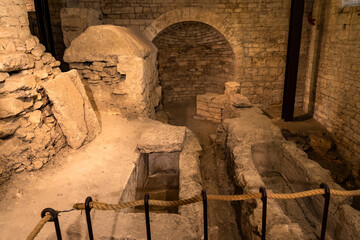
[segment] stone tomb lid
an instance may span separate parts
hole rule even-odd
[[[138,142],[138,148],[141,153],[164,152],[178,152],[182,150],[184,144],[185,136],[185,127],[176,126],[172,126],[167,124],[163,124],[158,126],[150,128],[144,131],[140,138]]]

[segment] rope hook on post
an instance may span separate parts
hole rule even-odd
[[[207,210],[207,195],[205,190],[202,190],[203,207],[203,214],[204,230],[204,240],[208,240],[208,227]]]
[[[321,236],[320,240],[325,240],[326,230],[328,214],[330,199],[330,190],[329,186],[325,183],[321,183],[320,186],[321,189],[322,187],[325,191],[325,193],[323,196],[325,197],[324,208],[322,221]]]
[[[262,195],[261,199],[263,203],[262,216],[262,231],[261,240],[265,240],[266,238],[266,226],[267,208],[267,193],[265,188],[264,187],[260,187],[259,191]]]
[[[52,219],[48,221],[52,222],[53,221],[55,226],[56,234],[58,240],[62,240],[61,232],[60,227],[59,221],[58,218],[58,212],[55,210],[51,208],[45,208],[41,213],[41,218],[44,218],[46,214],[46,213],[50,213],[50,214],[52,217]]]
[[[147,192],[144,197],[145,216],[146,220],[146,226],[147,236],[147,240],[151,240],[151,235],[150,224],[149,207],[149,195]]]
[[[90,202],[92,202],[92,198],[89,196],[88,196],[85,201],[85,210],[87,223],[88,229],[89,238],[90,240],[94,240],[92,226],[90,214],[91,209],[90,206]]]

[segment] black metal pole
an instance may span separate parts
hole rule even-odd
[[[90,240],[94,240],[93,233],[92,225],[91,220],[90,212],[91,210],[90,206],[90,202],[92,202],[92,198],[90,196],[86,198],[85,203],[85,210],[87,223],[88,229],[89,238]]]
[[[145,216],[146,220],[146,224],[147,238],[149,240],[151,240],[151,235],[150,224],[149,207],[149,195],[147,192],[144,197]]]
[[[262,216],[262,232],[261,239],[264,240],[266,239],[266,232],[267,210],[267,193],[265,188],[263,187],[261,187],[259,191],[263,194],[262,195],[261,199],[263,203]]]
[[[55,55],[55,51],[53,37],[52,28],[49,9],[48,4],[48,0],[35,0],[34,2],[35,4],[36,14],[39,33],[40,41],[45,47],[47,51],[51,53],[54,57]]]
[[[204,230],[204,240],[208,240],[208,227],[207,210],[207,195],[205,190],[202,190],[203,206],[203,214]]]
[[[58,218],[58,212],[55,210],[51,208],[46,208],[41,212],[41,215],[42,219],[46,214],[46,213],[50,213],[52,217],[53,218],[49,221],[53,221],[55,226],[56,234],[58,240],[62,240],[61,232],[60,227],[59,221]]]
[[[321,236],[320,240],[325,240],[326,230],[328,214],[330,199],[330,190],[327,184],[323,183],[321,183],[320,188],[324,188],[325,192],[325,193],[323,196],[325,197],[324,208],[322,221]]]
[[[298,69],[300,47],[302,26],[304,9],[304,0],[291,0],[291,8],[289,29],[288,40],[287,54],[285,74],[284,90],[283,97],[282,114],[282,118],[286,121],[292,121],[294,116],[294,108],[296,92],[297,77]]]

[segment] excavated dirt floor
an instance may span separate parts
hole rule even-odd
[[[218,124],[208,121],[194,119],[195,111],[195,101],[183,101],[165,105],[165,111],[168,118],[168,122],[173,125],[186,126],[194,132],[203,148],[203,152],[200,158],[200,165],[204,188],[208,194],[220,194],[227,195],[240,194],[236,189],[233,183],[233,179],[231,176],[231,171],[228,171],[227,159],[224,150],[219,148],[216,144],[211,141],[210,136],[216,134],[216,131]],[[240,233],[237,225],[236,212],[237,205],[226,202],[214,201],[208,201],[209,226],[211,227],[218,226],[218,240],[241,239]]]
[[[143,121],[139,120],[129,121],[118,116],[106,115],[102,117],[103,126],[102,133],[93,141],[87,145],[77,150],[68,148],[63,150],[48,164],[42,169],[36,172],[25,172],[13,175],[11,179],[0,187],[0,240],[26,239],[40,219],[40,214],[43,209],[49,207],[59,210],[69,210],[75,202],[84,202],[87,196],[92,196],[94,201],[113,203],[119,202],[121,194],[125,187],[139,155],[136,151],[138,139],[145,128],[150,127],[155,121]],[[73,211],[68,213],[61,213],[59,219],[64,239],[78,239],[80,235],[84,236],[87,230],[85,226],[77,224],[73,228],[74,220],[85,224],[85,215],[79,211]],[[49,235],[54,237],[54,224],[46,224],[37,239],[46,239]],[[115,226],[116,222],[107,221],[107,225]],[[99,226],[94,226],[95,232],[100,233]]]

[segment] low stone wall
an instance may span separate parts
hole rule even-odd
[[[61,72],[58,66],[61,64],[53,58],[50,53],[45,53],[45,47],[41,45],[36,37],[30,35],[28,19],[25,2],[18,0],[4,3],[0,0],[1,12],[1,19],[6,21],[0,21],[0,29],[1,34],[0,39],[0,184],[7,180],[13,172],[18,173],[24,171],[38,170],[60,149],[67,144],[58,123],[53,115],[48,97],[44,92],[41,85],[44,81],[53,78]]]
[[[235,179],[238,186],[246,193],[252,193],[259,192],[259,187],[266,187],[269,192],[284,193],[284,191],[297,192],[319,188],[321,182],[326,182],[331,189],[343,190],[340,186],[334,183],[328,171],[322,168],[315,162],[309,159],[303,151],[297,148],[295,144],[287,141],[283,138],[280,129],[274,125],[257,107],[239,109],[235,118],[225,120],[218,132],[218,142],[223,142],[229,150],[235,171]],[[323,208],[323,196],[297,200],[283,200],[287,201],[293,201],[300,206],[303,218],[291,211],[297,211],[290,204],[275,200],[268,200],[267,239],[313,239],[319,237],[320,229],[312,226],[321,226],[321,220]],[[352,222],[360,215],[354,208],[350,215],[348,209],[352,198],[333,197],[331,201],[329,213],[332,217],[328,221],[327,236],[336,239],[357,239],[360,235],[358,223],[354,228]],[[247,239],[260,239],[262,206],[261,200],[243,202],[241,212],[242,235]],[[280,181],[270,180],[274,173],[286,181],[287,191],[280,186]],[[308,227],[307,222],[311,222],[312,227]],[[343,217],[348,213],[347,220]],[[294,216],[298,216],[295,221]],[[271,181],[275,181],[272,185]]]
[[[156,67],[156,58],[157,50],[155,46],[140,33],[130,29],[108,25],[102,25],[89,27],[85,32],[75,39],[65,53],[64,60],[69,63],[71,68],[78,69],[87,87],[87,91],[94,106],[100,111],[117,113],[130,118],[142,116],[154,118],[155,114],[155,108],[159,105],[161,94],[161,89],[158,83],[158,75]]]
[[[246,108],[251,106],[251,104],[247,98],[239,93],[240,89],[240,84],[233,82],[225,82],[225,93],[223,94],[209,93],[197,95],[196,102],[196,117],[201,119],[205,119],[211,121],[219,123],[228,118],[232,118],[236,116],[237,109]]]
[[[73,145],[71,134],[75,139],[79,138],[79,129],[72,129],[66,132],[66,122],[72,124],[73,114],[63,115],[57,110],[78,105],[73,102],[77,99],[68,92],[71,86],[63,82],[65,76],[75,73],[62,73],[59,68],[60,62],[55,60],[50,53],[45,52],[45,48],[38,39],[30,34],[28,18],[25,2],[21,0],[6,1],[0,0],[0,33],[0,155],[0,184],[7,180],[13,173],[18,173],[25,170],[30,171],[40,169],[46,163],[62,148],[68,144],[76,149],[86,142],[85,137],[89,142],[98,134],[94,132],[89,138],[87,129],[83,131],[83,139]],[[85,91],[81,92],[81,80],[77,87],[73,86],[82,102],[86,97]],[[54,88],[55,95],[49,95],[49,85],[54,82],[61,83]],[[66,98],[72,98],[69,105],[63,104]],[[53,101],[56,94],[60,101]],[[77,122],[84,121],[84,117],[80,117]],[[67,119],[61,120],[61,116],[66,116]],[[92,124],[99,130],[98,121],[96,125]],[[62,90],[57,86],[63,86]],[[93,110],[88,108],[87,112]],[[67,132],[71,132],[70,136]]]

